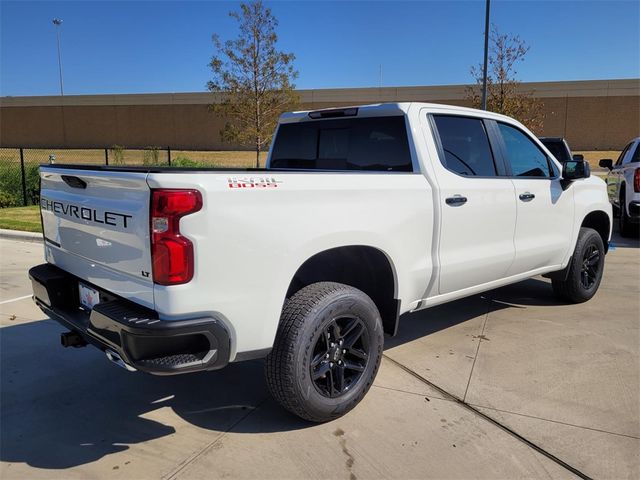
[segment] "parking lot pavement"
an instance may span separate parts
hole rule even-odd
[[[42,242],[28,242],[0,239],[0,326],[14,325],[19,323],[42,319],[43,315],[31,300],[31,284],[27,272],[31,266],[43,263],[44,259]]]
[[[27,276],[26,271],[29,267],[44,262],[42,242],[27,242],[7,240],[0,238],[0,266],[2,267],[0,271],[0,308],[6,301],[31,294],[31,284]]]
[[[198,478],[207,477],[258,478],[576,478],[568,467],[593,478],[640,478],[640,423],[640,249],[637,243],[615,238],[616,247],[607,257],[605,279],[595,299],[582,305],[558,305],[546,280],[538,278],[403,317],[398,338],[388,339],[381,370],[371,391],[360,405],[345,417],[325,425],[310,425],[284,412],[268,397],[260,361],[233,364],[222,371],[174,377],[154,377],[115,368],[95,349],[62,349],[57,335],[65,329],[42,315],[29,299],[18,299],[30,294],[27,267],[42,261],[41,245],[0,240],[0,303],[0,315],[0,478]]]

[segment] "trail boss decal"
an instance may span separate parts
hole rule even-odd
[[[228,187],[234,189],[262,189],[277,188],[282,182],[277,180],[272,177],[248,177],[250,178],[242,177],[230,177],[228,180]]]
[[[50,211],[56,214],[61,214],[65,216],[80,219],[99,224],[104,224],[122,227],[126,230],[130,223],[131,215],[109,211],[99,212],[95,209],[87,207],[83,207],[59,201],[53,201],[46,198],[42,197],[40,201],[41,209]]]

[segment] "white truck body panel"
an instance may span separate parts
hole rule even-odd
[[[535,201],[527,202],[517,201],[517,221],[515,233],[515,248],[517,252],[516,258],[507,273],[508,276],[527,271],[532,271],[547,266],[561,266],[572,252],[571,245],[567,243],[567,239],[571,238],[575,224],[566,220],[574,217],[574,189],[563,190],[560,178],[550,180],[536,179],[522,179],[512,178],[516,195],[531,193],[535,195]]]
[[[397,279],[398,298],[421,299],[430,278],[432,266],[430,256],[425,254],[431,250],[433,215],[430,186],[423,175],[410,173],[354,173],[272,173],[268,175],[279,184],[275,189],[229,189],[229,178],[241,180],[247,175],[209,174],[150,174],[148,180],[152,188],[192,188],[195,184],[203,193],[203,210],[182,219],[181,231],[194,242],[197,261],[194,279],[189,284],[169,287],[155,286],[156,309],[165,319],[178,319],[215,310],[225,318],[237,341],[231,351],[248,351],[266,348],[272,344],[287,289],[297,269],[312,256],[327,249],[348,245],[370,246],[383,251],[392,262]]]
[[[563,189],[560,178],[540,179],[464,177],[444,168],[426,115],[440,113],[497,120],[521,128],[548,155],[559,173],[563,168],[529,131],[511,118],[476,110],[418,103],[359,106],[358,117],[405,115],[414,172],[320,171],[180,171],[170,172],[56,171],[55,167],[43,168],[43,196],[86,205],[103,215],[106,210],[131,214],[131,230],[97,227],[82,219],[69,220],[57,212],[43,212],[45,234],[57,243],[64,227],[76,236],[71,251],[47,242],[47,261],[120,296],[154,309],[162,320],[170,321],[209,315],[221,318],[230,333],[232,361],[238,353],[269,349],[273,344],[286,293],[297,270],[307,260],[320,252],[343,246],[370,246],[382,252],[392,265],[395,283],[395,296],[400,302],[400,313],[431,306],[565,267],[569,262],[583,218],[590,212],[601,211],[612,217],[603,181],[594,177],[577,181]],[[173,286],[156,285],[142,273],[151,271],[149,244],[149,189],[166,189],[196,189],[202,194],[203,209],[180,219],[180,232],[194,244],[195,275],[189,283]],[[83,201],[59,179],[62,173],[90,179]],[[283,115],[282,124],[308,120],[307,111]],[[452,207],[445,200],[458,194],[469,199],[465,205]],[[535,193],[535,202],[526,203],[517,199],[524,193]],[[93,247],[99,239],[112,243],[105,251]]]

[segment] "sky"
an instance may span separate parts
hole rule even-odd
[[[216,32],[224,40],[237,35],[236,23],[227,13],[238,8],[239,2],[189,1],[51,1],[41,2],[0,0],[0,96],[59,95],[56,32],[51,20],[56,17],[64,20],[60,30],[65,95],[82,94],[187,92],[205,91],[210,74],[208,63],[215,50],[210,36]],[[285,1],[265,2],[279,21],[279,49],[296,54],[295,65],[299,72],[295,87],[305,89],[326,88],[461,84],[472,82],[469,67],[482,61],[485,2],[480,1],[345,2]],[[503,33],[517,34],[531,46],[524,62],[519,66],[517,76],[520,81],[542,81],[640,78],[640,1],[508,1],[492,0],[491,21]]]

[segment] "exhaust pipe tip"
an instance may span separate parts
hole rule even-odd
[[[62,333],[60,338],[62,346],[66,348],[71,347],[77,348],[84,347],[87,345],[86,341],[78,332],[74,331],[70,331]]]
[[[123,360],[119,354],[112,350],[108,349],[104,351],[106,355],[109,360],[116,365],[128,371],[132,372],[137,371],[137,369],[128,364]]]

